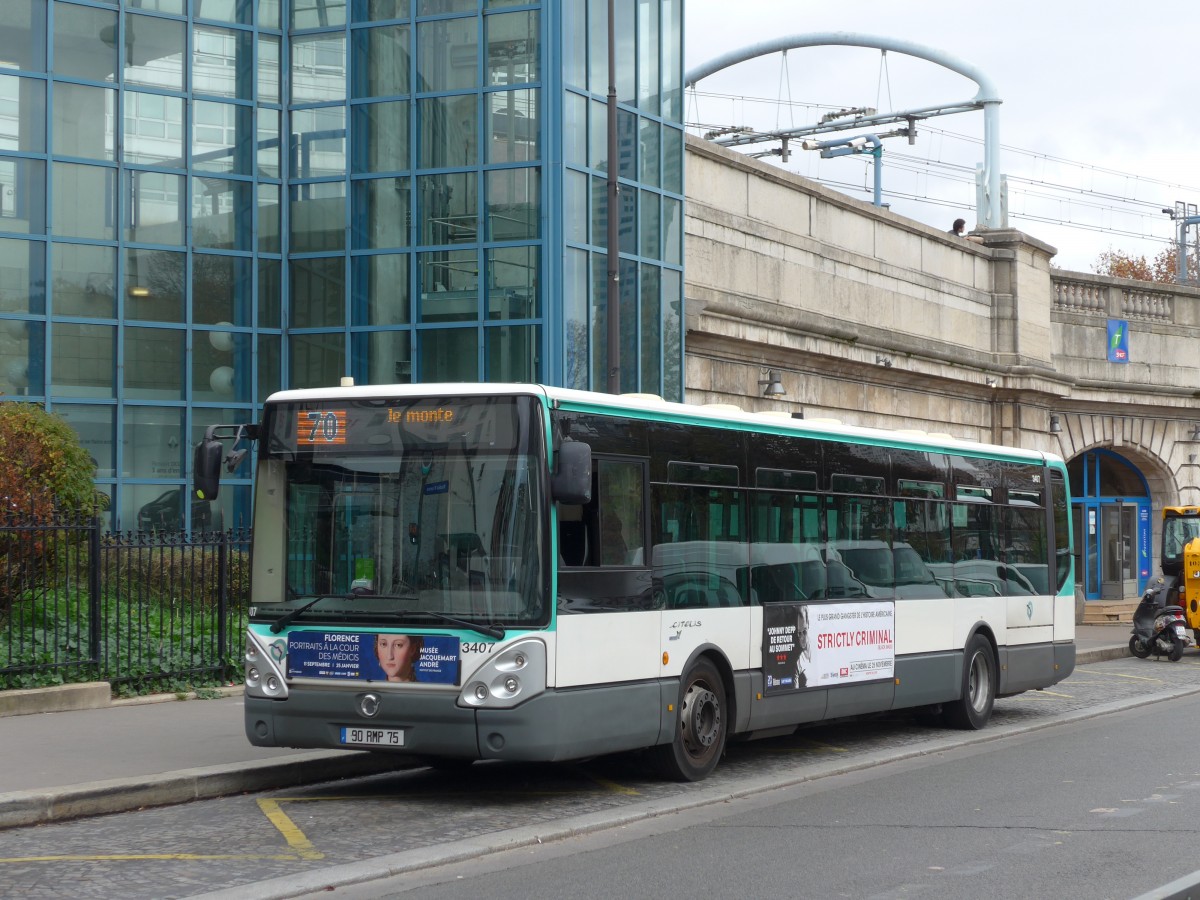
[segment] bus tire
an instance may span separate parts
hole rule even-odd
[[[651,749],[655,763],[661,775],[669,780],[695,782],[704,779],[716,766],[723,752],[728,732],[728,710],[724,683],[715,665],[706,658],[701,658],[690,668],[681,682],[677,707],[674,740]]]
[[[943,720],[947,726],[964,730],[977,730],[983,728],[989,720],[995,700],[997,684],[995,660],[990,643],[981,634],[975,634],[968,643],[964,657],[963,680],[960,699],[943,705]]]

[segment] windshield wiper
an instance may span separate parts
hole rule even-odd
[[[347,594],[327,594],[319,595],[300,606],[286,613],[269,626],[272,633],[278,633],[302,614],[317,604],[328,599],[354,600],[360,595],[354,592]]]
[[[502,639],[506,633],[505,627],[497,623],[483,624],[428,610],[403,610],[399,611],[391,611],[363,613],[363,615],[378,616],[390,618],[402,618],[418,615],[428,616],[458,627],[468,629],[486,636]],[[353,596],[368,599],[383,599],[410,600],[414,598],[403,595],[389,594],[362,593]]]
[[[376,611],[342,611],[343,616],[357,618],[381,618],[398,619],[422,615],[434,618],[456,627],[467,629],[483,635],[502,640],[506,633],[504,626],[498,623],[483,624],[428,610]],[[405,595],[376,594],[357,590],[346,594],[330,594],[320,595],[283,615],[270,626],[271,633],[278,633],[302,614],[323,600],[332,599],[348,600],[365,599],[387,599],[410,600],[415,599]]]

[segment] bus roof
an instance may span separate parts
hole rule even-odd
[[[574,410],[621,413],[638,418],[724,425],[742,430],[802,435],[842,441],[875,443],[900,448],[948,452],[1063,465],[1063,459],[1056,454],[971,441],[940,433],[933,434],[915,430],[890,430],[846,424],[834,419],[794,418],[780,411],[750,412],[729,404],[697,405],[667,401],[654,395],[642,394],[615,395],[527,383],[486,383],[446,382],[396,385],[371,385],[288,390],[274,393],[267,398],[267,404],[324,401],[343,399],[403,399],[433,396],[483,397],[490,396],[537,396],[555,407]]]

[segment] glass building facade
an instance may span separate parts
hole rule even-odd
[[[97,464],[97,483],[111,498],[112,528],[243,522],[249,505],[249,465],[225,481],[219,512],[187,509],[190,448],[210,423],[253,421],[274,390],[335,385],[347,373],[363,384],[447,381],[532,381],[603,390],[606,384],[608,170],[615,164],[620,179],[619,234],[622,388],[682,399],[683,177],[682,0],[615,0],[618,159],[608,160],[607,0],[5,0],[0,37],[0,400],[41,401],[74,425]]]

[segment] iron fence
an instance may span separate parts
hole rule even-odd
[[[240,677],[243,636],[249,592],[249,532],[244,530],[187,534],[151,532],[123,533],[104,532],[99,519],[38,521],[0,518],[0,689],[94,680],[108,680],[120,694],[179,689]]]

